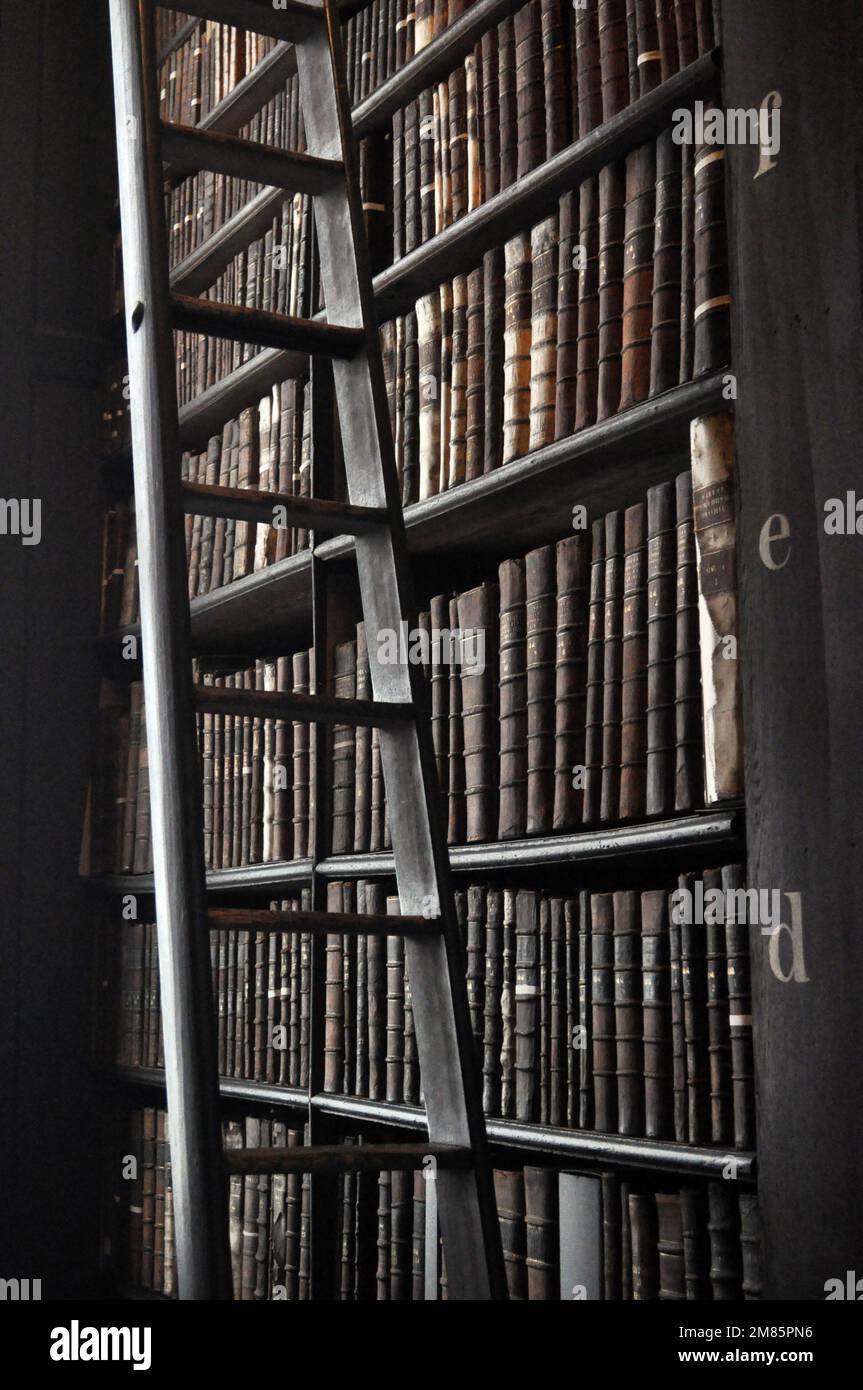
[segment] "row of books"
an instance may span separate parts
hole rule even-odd
[[[729,1301],[761,1297],[761,1238],[758,1197],[728,1181],[657,1189],[656,1179],[622,1179],[610,1171],[594,1177],[527,1165],[495,1170],[494,1177],[509,1297],[514,1300],[700,1300]],[[427,1241],[437,1239],[429,1196],[433,1173],[419,1172],[348,1173],[338,1176],[331,1283],[324,1296],[337,1301],[415,1301],[449,1296],[445,1260],[438,1244],[437,1278],[427,1262]],[[235,1300],[308,1300],[310,1293],[310,1185],[307,1175],[231,1176],[229,1192],[229,1230]],[[114,1181],[109,1240],[114,1273],[123,1283],[170,1296],[177,1296],[169,1132],[166,1111],[149,1107],[128,1116],[131,1153],[113,1159],[124,1178]],[[224,1122],[224,1141],[227,1148],[302,1147],[303,1133],[279,1120],[249,1116]],[[426,1290],[427,1272],[435,1279],[435,1288]],[[362,1144],[363,1136],[353,1135],[344,1142]]]
[[[693,472],[648,490],[646,501],[594,520],[590,537],[583,531],[500,564],[497,584],[486,583],[457,596],[437,595],[413,632],[378,634],[378,659],[422,662],[429,683],[432,731],[449,843],[494,841],[681,812],[738,796],[743,790],[731,429],[727,415],[698,420],[693,427]],[[300,722],[207,714],[200,716],[207,864],[213,869],[301,856],[309,853],[309,727]],[[105,817],[104,871],[145,872],[149,862],[146,751],[139,683],[133,683],[128,711],[119,688],[104,700],[103,723],[116,729],[119,744],[103,764],[97,818]],[[389,847],[378,732],[341,724],[332,731],[330,798],[331,853],[363,853]],[[215,572],[245,574],[267,562],[276,531],[249,523],[187,517],[191,592],[208,592]],[[222,688],[308,691],[310,654],[301,652],[227,674],[201,673],[200,681]],[[361,623],[356,640],[335,645],[331,686],[336,697],[370,698],[369,656]],[[134,565],[126,562],[105,604],[131,620]],[[247,444],[254,440],[253,417],[248,412]]]
[[[161,119],[185,125],[196,125],[207,117],[213,109],[275,47],[275,40],[252,30],[246,31],[210,20],[201,20],[187,39],[166,57],[159,70]],[[186,23],[186,15],[180,17],[160,7],[157,11],[157,53],[164,51],[171,39]]]
[[[684,920],[667,888],[587,892],[569,898],[481,884],[457,891],[471,1020],[483,1077],[483,1105],[489,1117],[681,1142],[754,1148],[755,1138],[749,950],[742,870],[736,864],[680,877],[678,888],[693,899],[713,891],[724,907],[706,921]],[[302,1088],[308,1081],[311,954],[307,932],[222,929],[211,936],[211,958],[218,1025],[218,1064],[223,1075]],[[416,1105],[422,1100],[409,976],[402,937],[327,936],[324,1091]],[[124,1065],[161,1066],[161,1030],[155,926],[135,923],[108,935],[119,985],[114,1058]],[[399,901],[379,881],[332,881],[327,888],[328,911],[399,915]],[[309,904],[305,894],[271,906],[286,912]]]

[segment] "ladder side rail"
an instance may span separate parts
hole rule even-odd
[[[223,1168],[216,1043],[206,911],[201,800],[190,654],[190,635],[173,346],[168,297],[168,258],[159,152],[153,9],[149,0],[110,0],[110,12],[125,286],[134,477],[137,515],[143,672],[149,757],[152,837],[179,1293],[181,1299],[231,1299],[232,1291],[227,1218],[227,1186]]]
[[[402,727],[379,730],[400,901],[404,913],[440,916],[441,935],[431,941],[406,941],[406,957],[412,984],[412,1001],[431,1141],[470,1145],[477,1159],[473,1173],[438,1172],[435,1178],[451,1296],[461,1299],[506,1298],[506,1286],[475,1047],[468,1011],[463,951],[454,908],[447,849],[442,824],[424,678],[416,666],[382,663],[376,638],[381,629],[397,629],[402,618],[416,622],[365,237],[337,13],[331,0],[324,0],[328,34],[312,34],[297,49],[300,94],[309,153],[345,161],[345,186],[315,198],[315,213],[326,311],[339,323],[365,329],[367,346],[348,361],[334,361],[333,369],[351,503],[387,507],[391,524],[375,536],[356,537],[355,547],[374,699],[414,702],[417,719]],[[452,1084],[437,1084],[435,1077],[452,1078]]]

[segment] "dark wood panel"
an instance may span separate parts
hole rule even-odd
[[[824,502],[859,487],[863,422],[859,189],[861,138],[859,56],[863,39],[863,16],[856,1],[778,7],[769,0],[725,0],[726,105],[758,108],[770,89],[782,93],[781,144],[776,167],[756,179],[758,150],[742,145],[728,149],[733,249],[733,354],[740,385],[737,415],[740,502],[739,563],[742,604],[749,875],[752,886],[800,894],[805,979],[782,982],[770,964],[771,939],[753,928],[759,1162],[767,1264],[766,1295],[771,1298],[823,1300],[827,1280],[861,1268],[863,1209],[859,1196],[863,1154],[863,1009],[863,939],[859,919],[863,759],[859,714],[863,705],[863,539],[824,532]],[[775,544],[771,569],[760,558],[761,529],[776,514],[787,516],[791,545]],[[779,972],[790,970],[789,933],[783,930]],[[791,900],[783,895],[784,921],[790,924]]]

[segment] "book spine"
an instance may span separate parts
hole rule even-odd
[[[656,150],[656,187],[653,262],[652,312],[649,392],[651,396],[671,388],[680,379],[681,361],[680,322],[681,314],[682,242],[682,194],[680,149],[673,141],[670,131],[664,131],[658,139]]]
[[[531,253],[532,271],[528,450],[534,450],[554,441],[555,430],[555,407],[558,329],[558,218],[555,214],[537,225],[531,231]]]
[[[601,519],[593,522],[591,557],[587,647],[587,668],[585,688],[585,737],[583,819],[586,824],[599,819],[602,760],[603,647],[605,566],[605,523]]]
[[[401,1102],[403,1097],[404,1077],[404,1006],[405,1002],[404,941],[401,936],[387,936],[386,941],[386,1100],[390,1102]],[[386,901],[386,910],[389,915],[400,915],[399,898],[390,896]]]
[[[526,827],[528,834],[541,833],[551,828],[553,813],[555,756],[555,630],[556,600],[555,547],[547,546],[528,553],[525,563],[526,587],[526,688],[527,710],[527,804]]]
[[[509,1300],[522,1301],[528,1298],[526,1254],[524,1170],[519,1169],[512,1171],[494,1169],[495,1196],[500,1226]]]
[[[592,894],[590,898],[591,938],[591,973],[592,1063],[594,1098],[594,1123],[597,1130],[604,1133],[616,1133],[617,1128],[616,1046],[614,1004],[613,919],[613,899],[611,894]]]
[[[706,944],[703,923],[685,919],[688,914],[683,914],[680,925],[681,988],[682,992],[686,1063],[686,1084],[689,1142],[693,1144],[708,1144],[710,1135]],[[693,874],[682,874],[678,886],[690,893],[694,893],[696,878]]]
[[[740,1214],[736,1194],[730,1184],[713,1182],[708,1184],[709,1221],[708,1226],[710,1250],[710,1284],[714,1301],[740,1300],[742,1291],[742,1265],[740,1245]]]
[[[648,815],[667,814],[674,810],[675,628],[675,487],[671,482],[647,490],[647,706],[646,781],[646,810]]]
[[[659,1278],[658,1298],[662,1301],[681,1301],[685,1299],[685,1281],[680,1199],[679,1194],[657,1193],[655,1198],[657,1214],[657,1247]]]
[[[527,707],[525,577],[524,560],[505,560],[499,567],[500,605],[500,763],[499,775],[500,795],[498,827],[498,839],[512,839],[525,833],[527,796]]]
[[[420,500],[440,492],[441,410],[441,302],[440,292],[436,291],[417,300],[416,311],[418,334],[419,461],[419,494]]]
[[[642,939],[641,944],[644,1044],[645,1135],[650,1138],[673,1139],[672,1104],[673,1092],[671,1018],[670,959],[666,893],[662,890],[653,890],[641,894]]]
[[[655,1301],[659,1294],[659,1260],[656,1203],[653,1193],[630,1192],[628,1196],[628,1210],[631,1239],[631,1263],[632,1297],[634,1301]]]
[[[616,412],[620,405],[625,213],[625,166],[621,161],[603,166],[598,177],[599,195],[598,322],[598,341],[597,420],[604,420]]]
[[[527,1295],[529,1299],[549,1301],[557,1298],[559,1289],[558,1208],[556,1175],[552,1170],[526,1166],[524,1170],[525,1205],[525,1239],[527,1275]]]
[[[647,398],[650,388],[653,305],[656,180],[656,145],[651,141],[628,155],[626,161],[626,196],[623,259],[624,263],[622,325],[620,410]]]
[[[529,450],[531,373],[531,238],[529,233],[521,233],[507,242],[505,248],[504,355],[503,461],[507,463],[525,454]]]
[[[516,89],[516,66],[514,25],[512,17],[507,17],[498,26],[498,82],[500,189],[508,187],[516,180],[518,165],[518,123]]]
[[[489,888],[486,903],[484,990],[483,1091],[483,1110],[488,1117],[501,1114],[501,1054],[502,1030],[501,997],[503,984],[502,967],[503,894],[500,889]]]
[[[725,217],[725,149],[714,144],[696,144],[694,164],[694,255],[693,259],[694,311],[693,377],[697,377],[727,365],[730,359],[730,293],[727,228]],[[705,122],[710,121],[714,108],[705,111]]]
[[[549,1003],[548,1124],[560,1126],[566,1123],[567,1097],[567,1054],[571,1047],[566,1028],[566,974],[564,905],[561,898],[552,898],[549,904],[549,959],[548,982]]]
[[[726,909],[727,990],[728,995],[734,1142],[737,1149],[752,1150],[756,1146],[755,1100],[749,944],[746,912],[738,909],[738,894],[744,884],[743,870],[738,864],[722,868],[722,884]]]
[[[578,342],[579,292],[581,275],[580,266],[582,251],[578,242],[578,204],[575,192],[568,192],[561,197],[559,216],[559,238],[557,254],[557,332],[554,422],[554,439],[561,439],[570,435],[574,430],[578,382]]]
[[[480,267],[467,276],[466,339],[465,442],[465,481],[481,476],[484,466],[485,404],[484,397],[485,369],[485,306],[483,296],[483,271]]]
[[[644,96],[658,86],[661,79],[661,53],[657,25],[656,0],[635,0],[636,22],[638,53],[639,95]]]
[[[516,1118],[516,1073],[515,1069],[516,1047],[516,931],[517,897],[515,890],[505,889],[503,895],[501,1022],[502,1031],[501,1052],[501,1117],[506,1118]]]
[[[617,819],[620,797],[622,636],[622,618],[624,577],[623,532],[623,513],[616,511],[605,515],[605,535],[602,722],[602,768],[600,806],[600,817],[604,822]]]
[[[676,484],[677,577],[676,590],[675,701],[675,810],[688,810],[703,803],[704,792],[703,771],[703,749],[698,600],[698,584],[693,517],[692,474],[687,472],[677,476]]]
[[[693,421],[691,431],[694,529],[698,564],[699,622],[703,706],[706,800],[708,804],[742,794],[744,781],[736,575],[736,528],[734,495],[733,426],[729,414],[720,413]]]
[[[600,60],[602,103],[602,118],[605,122],[624,109],[629,102],[628,59],[625,0],[598,0],[598,29]]]
[[[566,147],[570,140],[571,130],[565,75],[565,56],[563,14],[566,0],[540,0],[541,54],[541,70],[544,87],[541,120],[545,127],[545,146],[541,157],[548,159]]]
[[[483,260],[484,342],[484,442],[483,471],[488,474],[503,461],[504,438],[505,384],[504,352],[505,336],[506,258],[504,248],[496,248],[485,253]]]
[[[584,750],[586,722],[586,692],[590,547],[586,536],[576,535],[558,542],[556,549],[557,594],[555,680],[555,770],[552,826],[554,830],[570,829],[582,821],[584,779],[577,770]]]
[[[459,844],[465,839],[466,810],[466,779],[464,729],[462,714],[463,700],[461,672],[456,662],[451,661],[449,671],[447,806],[447,844]],[[454,596],[449,602],[449,631],[454,631],[459,629],[458,599]]]
[[[674,16],[679,64],[680,68],[685,68],[698,57],[698,37],[696,27],[694,0],[673,0]]]
[[[709,1270],[710,1262],[707,1237],[708,1209],[707,1192],[702,1186],[681,1189],[680,1198],[685,1293],[686,1301],[702,1301],[710,1298]]]
[[[466,480],[467,426],[467,375],[468,371],[467,338],[468,284],[467,276],[459,275],[452,281],[452,343],[448,457],[446,471],[442,476],[446,476],[446,485],[451,488]]]
[[[457,603],[458,624],[464,649],[466,635],[470,633],[473,659],[464,662],[461,668],[462,716],[464,748],[466,835],[468,842],[493,840],[498,818],[498,748],[499,728],[498,709],[499,593],[496,585],[484,585],[458,597]]]
[[[644,503],[626,509],[624,520],[624,568],[622,622],[621,731],[621,764],[619,813],[622,820],[643,817],[645,806],[646,764],[647,664],[646,516]]]
[[[539,903],[536,893],[521,890],[517,895],[516,914],[515,1013],[515,1116],[519,1121],[532,1122],[539,1119],[539,1004],[540,996],[539,973]]]
[[[357,727],[354,733],[354,808],[353,853],[367,853],[370,849],[371,784],[371,747],[372,729]],[[356,697],[360,700],[371,699],[371,680],[364,622],[357,625],[356,651],[357,655],[356,678]]]
[[[579,894],[577,906],[578,941],[578,1086],[578,1128],[594,1129],[594,1105],[592,1035],[592,965],[591,912],[590,895],[583,889]]]
[[[614,893],[613,906],[614,1011],[615,1016],[617,1091],[617,1130],[621,1135],[643,1135],[645,1125],[643,1024],[639,898],[637,893],[629,891]]]
[[[575,12],[576,27],[575,32],[576,81],[578,105],[578,135],[582,138],[603,122],[602,74],[598,10],[594,4],[588,4],[583,7],[579,6]]]
[[[712,1143],[726,1144],[732,1141],[731,1043],[730,1038],[727,955],[725,934],[725,912],[705,908],[706,968],[706,995],[710,1100],[710,1127]],[[703,871],[705,894],[721,894],[722,875],[719,869]]]

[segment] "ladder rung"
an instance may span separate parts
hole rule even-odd
[[[273,525],[275,508],[282,508],[284,515],[279,517],[280,524],[324,531],[335,534],[358,534],[371,532],[388,522],[388,514],[385,508],[354,506],[329,500],[301,497],[258,490],[192,483],[182,483],[184,509],[187,514],[227,518]]]
[[[173,293],[171,299],[175,328],[195,333],[215,336],[252,345],[300,351],[313,355],[350,359],[365,344],[365,335],[362,329],[351,328],[254,309],[185,296]]]
[[[196,686],[196,703],[198,711],[218,714],[316,722],[340,723],[368,727],[385,727],[394,722],[414,718],[414,709],[410,703],[380,702],[294,693],[227,689],[208,686]]]
[[[329,1145],[297,1147],[230,1149],[224,1150],[225,1166],[230,1174],[278,1174],[300,1172],[329,1173],[396,1170],[411,1171],[425,1168],[432,1159],[432,1168],[469,1168],[472,1160],[471,1150],[465,1146],[427,1143],[423,1144],[381,1144]]]
[[[208,912],[210,930],[298,931],[330,934],[398,936],[435,933],[439,926],[440,919],[382,914],[361,914],[319,911],[274,911],[247,909],[218,908]]]
[[[171,166],[172,175],[204,170],[279,188],[295,193],[318,194],[329,190],[345,175],[341,161],[318,158],[299,152],[291,152],[224,134],[178,124],[161,122],[161,133],[163,161]]]
[[[170,8],[186,14],[190,14],[286,41],[300,40],[323,22],[324,14],[322,6],[304,3],[300,0],[280,0],[280,8],[275,8],[272,0],[171,0]]]

